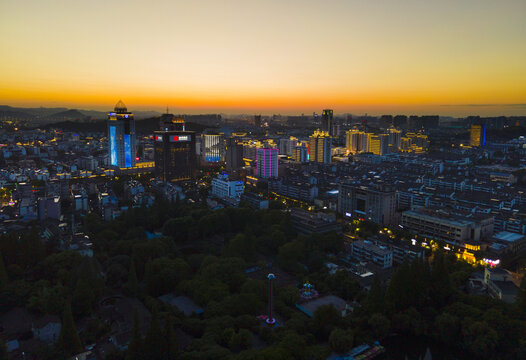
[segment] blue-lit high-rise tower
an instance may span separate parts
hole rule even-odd
[[[116,105],[113,112],[108,113],[108,146],[110,165],[122,168],[134,167],[136,164],[136,148],[135,125],[134,117],[132,113],[127,111],[125,104],[120,100]]]

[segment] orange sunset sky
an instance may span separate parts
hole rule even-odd
[[[62,106],[87,109],[109,110],[121,98],[131,110],[164,110],[168,105],[173,112],[278,113],[286,114],[319,112],[323,108],[333,108],[336,113],[437,113],[443,115],[526,115],[526,0],[443,0],[439,1],[407,0],[265,0],[203,0],[199,1],[167,0],[136,1],[106,0],[75,1],[55,0],[1,0],[0,5],[0,104],[16,106]]]

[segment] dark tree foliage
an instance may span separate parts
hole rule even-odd
[[[82,346],[73,317],[70,304],[66,303],[64,310],[62,321],[62,326],[59,338],[57,345],[58,350],[63,356],[68,357],[80,353],[82,350]]]

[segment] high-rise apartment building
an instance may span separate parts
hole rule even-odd
[[[278,178],[278,149],[272,148],[258,148],[257,151],[257,176],[260,178]]]
[[[390,152],[396,152],[400,148],[401,142],[401,131],[395,128],[392,127],[387,130],[389,137],[389,144]]]
[[[195,132],[184,131],[184,120],[181,118],[173,117],[165,117],[165,121],[162,122],[161,126],[163,130],[154,132],[154,149],[155,171],[156,176],[165,181],[180,181],[195,178],[197,167],[196,144]]]
[[[293,155],[292,157],[294,161],[303,163],[309,161],[309,153],[308,155],[309,150],[306,145],[302,145],[300,146],[296,146],[293,151]]]
[[[287,138],[279,139],[278,146],[279,150],[279,154],[291,156],[294,149],[297,143],[297,139],[293,137],[289,137],[291,138]]]
[[[331,158],[332,139],[328,132],[316,130],[309,138],[309,156],[311,162],[326,163],[330,163],[332,159]]]
[[[355,154],[367,151],[367,134],[364,132],[357,129],[352,129],[346,132],[346,148],[348,152]]]
[[[388,153],[389,146],[388,139],[388,135],[386,134],[381,134],[377,135],[373,134],[366,134],[368,135],[367,148],[367,152],[369,152],[376,155],[384,155]]]
[[[125,104],[120,100],[115,106],[114,111],[108,114],[108,148],[110,161],[110,165],[122,168],[134,167],[136,163],[136,147],[135,124],[133,113],[127,111]]]
[[[486,126],[487,125],[484,124],[480,125],[472,125],[470,129],[470,146],[480,147],[481,146],[485,146],[486,144]]]

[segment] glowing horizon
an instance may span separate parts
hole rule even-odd
[[[0,5],[0,43],[0,104],[16,106],[55,106],[108,111],[121,97],[131,110],[163,110],[168,106],[173,112],[270,113],[290,114],[319,112],[324,108],[332,108],[337,113],[371,113],[439,114],[444,116],[487,115],[526,115],[526,2],[519,0],[500,2],[486,0],[444,1],[431,3],[413,0],[364,2],[351,0],[303,1],[205,0],[198,2],[153,1],[146,5],[142,1],[95,0],[78,5],[71,1],[59,0],[32,2],[4,0]]]

